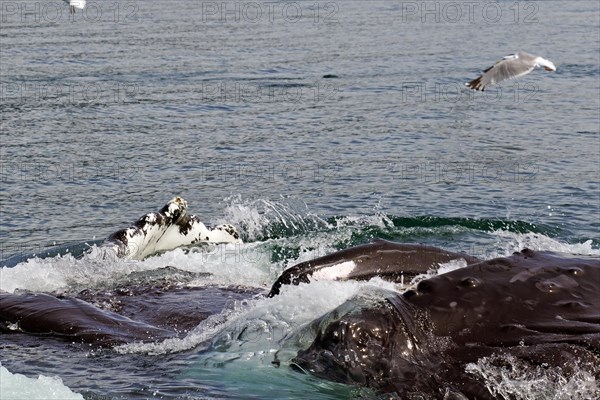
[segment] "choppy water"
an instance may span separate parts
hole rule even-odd
[[[22,263],[1,273],[0,289],[75,292],[86,287],[109,287],[130,272],[147,271],[174,264],[189,271],[215,273],[207,284],[267,287],[284,267],[312,256],[367,241],[374,236],[436,245],[486,258],[509,253],[523,246],[596,255],[600,246],[600,6],[596,1],[478,2],[470,10],[464,2],[324,1],[262,3],[238,1],[212,2],[175,0],[94,2],[71,18],[63,1],[2,1],[0,37],[1,122],[0,179],[0,259],[31,252],[41,254],[48,245],[89,241],[102,238],[177,195],[187,198],[191,210],[208,223],[233,222],[241,228],[248,247],[205,258],[176,251],[138,263],[105,264],[58,257]],[[67,386],[89,397],[234,397],[277,398],[358,396],[357,391],[272,367],[269,352],[281,345],[277,337],[223,344],[219,351],[198,352],[207,335],[164,346],[179,351],[164,358],[145,354],[150,349],[82,353],[80,348],[59,355],[28,343],[5,344],[0,351],[0,362],[13,373],[60,375]],[[357,282],[291,290],[287,297],[231,306],[242,327],[260,321],[281,321],[285,333],[341,303],[359,289]],[[502,56],[521,50],[544,56],[557,64],[556,73],[537,71],[485,94],[467,91],[463,84]],[[234,332],[240,328],[216,325],[216,332]],[[298,306],[307,296],[315,302]]]

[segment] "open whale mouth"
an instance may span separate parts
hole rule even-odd
[[[355,385],[380,387],[386,385],[386,380],[393,375],[404,376],[403,371],[412,371],[419,347],[414,332],[415,327],[412,320],[407,320],[405,313],[399,308],[401,300],[397,301],[387,298],[365,307],[360,299],[354,298],[348,302],[355,308],[348,313],[348,304],[340,306],[346,309],[346,313],[340,317],[340,309],[332,311],[331,315],[335,316],[333,320],[323,317],[319,323],[320,328],[314,341],[307,349],[299,351],[296,357],[291,362],[290,367],[297,371],[307,373],[336,382]],[[399,373],[392,373],[392,369]]]

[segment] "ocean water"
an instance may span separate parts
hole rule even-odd
[[[0,56],[0,257],[8,267],[0,270],[0,289],[75,294],[86,288],[107,290],[130,282],[132,273],[150,276],[167,264],[199,275],[188,285],[267,289],[284,267],[377,237],[429,244],[487,259],[524,248],[600,255],[600,5],[595,1],[483,1],[472,3],[436,1],[299,1],[269,2],[172,0],[92,2],[71,17],[63,1],[1,1]],[[323,282],[291,289],[278,298],[230,302],[224,311],[205,321],[185,338],[166,342],[98,350],[3,334],[0,361],[11,374],[59,376],[67,387],[87,398],[304,398],[341,398],[369,396],[360,390],[311,378],[271,364],[275,352],[285,361],[305,343],[293,335],[305,324],[359,292],[363,285],[390,285],[379,282]],[[187,199],[190,211],[209,224],[228,222],[239,226],[245,245],[238,247],[217,246],[203,252],[174,251],[139,262],[53,255],[24,261],[30,254],[43,255],[56,244],[76,254],[177,195]],[[466,90],[464,84],[503,56],[522,50],[553,60],[558,70],[553,73],[538,70],[483,93]],[[522,398],[546,398],[534,388]],[[472,368],[500,376],[483,364]]]

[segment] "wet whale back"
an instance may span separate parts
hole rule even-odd
[[[169,338],[175,336],[172,332],[133,320],[113,312],[102,310],[84,301],[74,298],[59,298],[45,294],[27,294],[17,295],[0,293],[0,313],[1,321],[0,331],[9,332],[16,329],[24,332],[36,334],[49,334],[66,337],[75,338],[84,342],[106,345],[125,343],[137,340],[153,340]],[[5,326],[6,323],[13,324],[13,327]]]
[[[377,276],[395,282],[408,281],[413,277],[441,264],[454,260],[463,259],[469,264],[481,261],[462,253],[456,253],[443,250],[432,246],[397,243],[380,239],[376,239],[371,243],[360,245],[295,265],[284,271],[272,286],[269,297],[279,294],[281,287],[288,284],[308,283],[313,278],[321,278],[332,280],[344,280],[348,279],[361,280],[367,280]]]
[[[590,257],[577,257],[553,253],[524,250],[508,257],[489,260],[428,279],[419,283],[416,289],[404,293],[404,297],[413,305],[426,309],[436,324],[436,334],[442,336],[460,333],[456,340],[463,343],[474,342],[483,342],[489,345],[516,345],[524,339],[529,343],[569,340],[574,341],[588,341],[596,334],[595,345],[599,350],[600,328],[600,259]]]

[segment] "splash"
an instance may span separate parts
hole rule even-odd
[[[180,248],[151,257],[141,261],[118,258],[113,251],[104,247],[92,247],[89,253],[80,258],[76,258],[69,254],[45,259],[33,258],[10,268],[4,267],[0,269],[0,290],[12,293],[18,290],[68,294],[91,288],[105,290],[135,284],[146,275],[157,275],[153,272],[169,267],[174,267],[174,271],[182,271],[198,275],[198,279],[185,281],[187,286],[220,285],[224,286],[235,285],[261,287],[270,285],[273,274],[269,244],[261,243],[242,244],[238,243],[229,243],[191,248]]]
[[[453,271],[457,269],[463,268],[467,266],[467,262],[463,259],[456,259],[458,260],[453,260],[447,263],[439,263],[438,267],[429,269],[426,274],[420,274],[414,277],[410,282],[406,288],[411,288],[417,285],[420,281],[431,278],[438,275]]]
[[[531,232],[523,233],[518,233],[502,230],[497,230],[492,233],[497,237],[496,252],[491,254],[491,258],[508,256],[517,251],[527,248],[537,251],[550,251],[584,255],[600,255],[600,248],[594,248],[592,240],[588,240],[578,243],[567,243],[550,237],[543,234]]]
[[[121,354],[140,353],[153,355],[173,353],[194,349],[205,354],[201,356],[203,364],[214,366],[254,356],[268,364],[273,360],[273,354],[283,347],[294,346],[293,354],[298,349],[294,345],[301,343],[307,345],[313,338],[303,330],[305,325],[345,302],[360,293],[364,287],[381,287],[389,290],[395,288],[393,284],[377,277],[367,282],[349,281],[342,282],[320,281],[291,287],[280,295],[273,298],[259,297],[235,303],[232,308],[210,317],[203,321],[183,338],[174,338],[155,343],[136,343],[117,346],[115,350]],[[293,336],[291,343],[285,343]]]
[[[509,400],[583,400],[600,398],[600,389],[593,373],[598,373],[598,366],[580,365],[574,367],[574,372],[570,374],[566,373],[564,369],[559,367],[549,367],[543,364],[534,366],[510,356],[493,356],[481,358],[477,363],[467,364],[465,371],[485,380],[487,388],[494,397]]]
[[[0,272],[0,290],[12,293],[18,290],[24,290],[42,292],[69,292],[88,287],[95,287],[107,281],[140,269],[140,265],[126,260],[118,259],[114,252],[94,246],[83,258],[77,259],[70,254],[60,255],[50,258],[32,258],[13,267],[1,267]]]
[[[242,237],[244,241],[259,241],[296,235],[331,228],[330,224],[326,221],[309,211],[306,203],[291,199],[281,199],[281,201],[273,201],[264,199],[250,200],[245,200],[238,196],[232,196],[227,201],[231,204],[226,207],[224,221],[239,227],[243,233]]]

